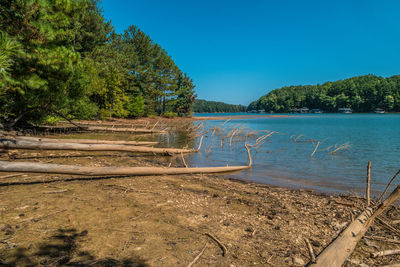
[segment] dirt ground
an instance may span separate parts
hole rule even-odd
[[[201,175],[122,177],[102,177],[94,178],[60,175],[25,174],[15,177],[1,178],[10,173],[1,173],[0,178],[0,265],[11,266],[187,266],[206,245],[204,253],[193,266],[301,266],[310,261],[304,238],[310,240],[317,254],[332,241],[365,206],[365,200],[356,196],[327,195],[305,190],[294,190],[229,179],[229,175]],[[134,155],[127,153],[92,153],[40,151],[10,151],[0,155],[2,160],[46,162],[90,166],[165,166],[170,163],[174,166],[182,166],[179,157],[156,157],[152,155]],[[399,238],[400,229],[393,222],[400,219],[399,209],[396,205],[379,218],[391,223],[398,233],[377,222],[361,241],[345,266],[380,266],[400,262],[400,256],[386,256],[373,259],[369,253],[383,250],[399,248],[400,245],[386,240]],[[222,249],[209,235],[218,239],[227,249],[225,256]],[[375,240],[383,236],[386,241]]]

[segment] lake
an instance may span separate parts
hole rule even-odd
[[[186,156],[188,163],[192,166],[219,166],[247,164],[247,156],[243,145],[245,141],[238,136],[233,138],[232,144],[229,149],[229,137],[222,141],[218,138],[216,132],[212,138],[212,133],[209,129],[217,125],[232,133],[234,129],[241,128],[245,131],[272,131],[276,132],[266,139],[266,142],[253,152],[253,167],[249,170],[228,176],[268,184],[297,188],[306,188],[326,192],[349,192],[353,191],[363,193],[366,179],[366,168],[368,161],[372,161],[371,182],[372,193],[382,191],[387,183],[400,168],[400,114],[287,114],[289,117],[269,117],[257,116],[253,118],[225,120],[216,120],[204,121],[202,127],[207,131],[201,153]],[[196,114],[196,116],[226,116],[249,115],[245,113],[226,114]],[[319,146],[313,157],[309,157],[319,141]],[[346,147],[334,153],[329,153],[342,145]],[[255,140],[247,139],[248,143],[253,144]],[[259,133],[259,136],[267,133]]]

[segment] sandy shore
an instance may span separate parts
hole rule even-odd
[[[328,195],[305,190],[294,190],[229,179],[229,175],[195,175],[128,177],[103,177],[92,179],[75,176],[27,174],[15,177],[1,178],[8,173],[2,173],[0,178],[0,264],[12,266],[58,266],[62,265],[85,266],[187,266],[207,244],[205,251],[195,266],[302,266],[310,260],[303,238],[310,239],[316,252],[321,252],[360,212],[365,206],[364,199],[354,196]],[[1,160],[46,162],[90,166],[153,166],[183,166],[180,157],[156,157],[152,155],[134,155],[126,153],[28,151],[18,150],[0,154]],[[400,262],[400,256],[387,256],[374,259],[369,256],[371,252],[397,248],[398,244],[374,240],[375,236],[391,239],[398,238],[397,234],[376,223],[361,241],[345,266],[376,266]],[[396,206],[380,217],[385,221],[400,220],[400,212]],[[206,233],[217,238],[228,250],[224,257],[220,248]]]
[[[290,266],[307,262],[309,258],[303,238],[310,238],[317,253],[327,246],[363,207],[363,200],[355,197],[331,196],[303,190],[293,190],[231,180],[221,176],[161,176],[89,179],[49,175],[25,175],[19,177],[0,179],[0,259],[12,266],[39,265],[55,266],[65,264],[73,265],[90,264],[97,266],[127,266],[185,266],[194,259],[207,242],[207,248],[196,266]],[[71,164],[100,165],[112,165],[116,159],[122,164],[154,166],[154,160],[150,158],[116,158],[98,155],[86,156],[70,154],[68,159],[60,159],[53,153],[40,161]],[[361,262],[373,266],[400,260],[399,256],[390,256],[372,260],[368,253],[387,248],[396,248],[393,244],[365,239],[361,241],[351,259],[353,263]],[[367,236],[377,235],[393,239],[393,234],[376,225],[368,232]],[[225,257],[216,243],[207,237],[206,232],[216,237],[229,249]],[[400,218],[399,212],[395,209],[385,215],[385,220]]]

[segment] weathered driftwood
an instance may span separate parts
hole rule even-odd
[[[310,241],[306,238],[304,238],[304,240],[306,244],[309,254],[310,258],[312,263],[315,263],[316,261],[316,259],[314,251]]]
[[[400,254],[400,249],[396,249],[394,250],[387,250],[371,253],[371,257],[376,258],[378,257],[391,255]]]
[[[0,179],[11,178],[21,176],[25,174],[23,173],[17,173],[15,174],[16,173],[8,175],[2,176],[0,176]]]
[[[138,133],[166,133],[166,131],[162,130],[158,130],[142,128],[124,128],[112,127],[90,126],[78,126],[80,127],[72,126],[44,126],[40,125],[42,126],[35,126],[31,128],[44,131],[89,131],[110,132],[117,132]]]
[[[374,212],[370,206],[364,211],[327,247],[320,253],[316,259],[316,264],[310,263],[306,266],[323,267],[327,266],[336,267],[334,266],[340,267],[351,254],[359,241],[364,235],[372,224],[375,218],[394,203],[400,196],[400,186],[398,186],[382,204],[380,204]]]
[[[117,127],[128,127],[133,128],[137,127],[150,126],[152,127],[154,124],[158,125],[159,121],[158,121],[154,123],[147,122],[149,123],[141,122],[127,123],[119,122],[117,121],[113,123],[114,122],[76,122],[75,120],[74,124],[82,126],[98,126]],[[60,121],[60,123],[67,124],[68,124],[72,122],[64,121]]]
[[[7,172],[41,173],[54,174],[67,174],[72,175],[95,176],[107,176],[130,175],[134,176],[155,175],[173,175],[184,174],[207,173],[220,173],[238,171],[250,168],[250,165],[244,166],[211,167],[181,168],[153,167],[88,167],[69,165],[52,164],[29,162],[16,162],[0,161],[0,171]]]
[[[163,130],[158,130],[142,128],[117,128],[105,127],[91,126],[89,127],[85,127],[84,129],[88,131],[92,131],[111,132],[120,132],[139,133],[167,133],[167,131]]]
[[[120,141],[108,140],[86,139],[64,139],[48,138],[38,137],[18,136],[11,136],[8,138],[15,139],[31,141],[47,142],[60,143],[72,143],[93,144],[108,144],[129,145],[136,145],[134,146],[140,145],[138,146],[155,145],[159,143],[157,142],[145,141]]]
[[[400,244],[400,240],[392,239],[388,239],[387,237],[377,236],[365,236],[364,238],[376,240],[387,242],[389,243]]]
[[[371,171],[371,161],[369,161],[367,167],[367,185],[366,190],[367,206],[371,205],[370,204],[370,187]]]
[[[0,161],[0,172],[37,173],[62,174],[92,176],[102,176],[106,175],[110,176],[125,175],[139,176],[144,175],[171,175],[184,174],[207,173],[220,173],[238,171],[251,168],[252,162],[250,151],[246,145],[246,147],[249,159],[248,165],[240,166],[212,167],[179,168],[155,167],[89,167],[69,165],[52,164],[31,162],[18,162]]]
[[[209,233],[205,233],[205,235],[209,237],[218,244],[219,248],[220,247],[222,251],[222,256],[224,256],[225,257],[227,253],[227,249],[225,245],[218,239],[216,237]]]
[[[391,185],[396,178],[400,173],[400,168],[398,171],[392,178],[387,185],[384,191],[378,199],[376,203],[376,205],[378,205],[389,189]]]
[[[18,149],[41,150],[62,150],[85,151],[109,151],[132,152],[150,153],[163,154],[171,154],[188,153],[195,152],[199,151],[201,145],[201,141],[198,150],[190,149],[166,148],[159,148],[138,146],[126,145],[99,144],[90,144],[68,143],[55,143],[35,141],[30,141],[13,139],[0,139],[0,148],[5,149]]]
[[[200,258],[203,254],[206,248],[208,243],[206,242],[203,248],[200,252],[193,260],[193,261],[188,264],[187,267],[192,267]]]

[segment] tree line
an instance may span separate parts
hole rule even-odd
[[[43,122],[56,116],[77,119],[85,119],[119,117],[134,117],[166,114],[184,116],[189,115],[196,96],[192,79],[178,67],[167,52],[136,26],[130,26],[121,34],[116,33],[111,23],[104,18],[98,0],[6,0],[0,2],[0,123],[11,126],[18,122],[23,123]]]
[[[306,107],[310,109],[321,109],[327,112],[335,112],[340,108],[350,108],[357,112],[369,112],[379,108],[387,111],[400,112],[400,75],[384,78],[370,74],[351,78],[334,82],[327,82],[323,84],[300,86],[289,86],[276,89],[263,96],[249,105],[247,111],[264,109],[265,111],[276,112],[288,112],[292,109]]]
[[[196,99],[194,103],[193,110],[194,112],[199,113],[206,113],[227,112],[231,113],[235,112],[245,112],[247,107],[242,105],[237,105],[227,104],[222,102],[210,101],[198,99]]]

